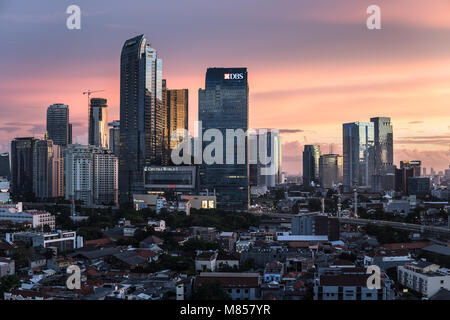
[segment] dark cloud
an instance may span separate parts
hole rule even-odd
[[[9,132],[15,132],[21,129],[19,127],[7,126],[2,126],[1,128],[0,126],[0,131]]]
[[[279,133],[282,134],[287,134],[302,133],[306,131],[299,129],[279,129]]]
[[[394,141],[396,144],[401,144],[422,145],[430,144],[433,145],[437,145],[448,146],[450,143],[450,134],[446,135],[424,136],[419,136],[405,137],[398,139]]]

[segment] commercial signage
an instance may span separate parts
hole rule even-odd
[[[227,80],[240,80],[244,78],[244,77],[243,73],[228,73],[224,74],[224,79]]]

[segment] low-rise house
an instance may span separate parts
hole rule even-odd
[[[370,265],[376,265],[385,271],[390,268],[400,266],[410,262],[414,261],[411,255],[407,249],[392,249],[394,250],[386,249],[382,248],[384,247],[380,247],[364,255],[364,266],[367,267]]]
[[[166,230],[166,225],[164,220],[154,221],[149,220],[148,223],[148,225],[153,227],[155,232],[162,232]]]
[[[239,256],[235,254],[218,254],[217,260],[216,261],[216,265],[218,269],[225,267],[234,268],[238,269],[240,260]]]
[[[232,300],[256,300],[260,299],[261,276],[257,273],[245,273],[223,272],[203,272],[194,279],[194,288],[198,288],[208,282],[219,282],[226,293],[230,296]]]
[[[4,276],[10,275],[14,275],[15,273],[15,261],[12,259],[8,258],[4,258],[0,257],[0,278]]]
[[[450,269],[442,268],[438,265],[422,261],[416,261],[414,262],[405,264],[404,266],[399,266],[397,270],[398,272],[398,280],[400,284],[417,292],[428,298],[429,298],[435,294],[441,289],[450,290]]]
[[[217,238],[217,231],[215,227],[204,227],[194,226],[189,228],[189,232],[191,236],[191,237],[205,241],[215,241]]]
[[[221,232],[219,235],[219,242],[222,247],[227,250],[231,252],[234,251],[235,247],[235,244],[237,240],[237,233],[235,232]]]
[[[236,252],[240,253],[249,250],[252,244],[253,243],[249,240],[240,240],[236,242]]]
[[[314,282],[314,300],[393,300],[394,298],[393,281],[388,278],[386,274],[382,274],[380,281],[381,288],[378,290],[375,288],[369,288],[367,284],[370,274],[367,274],[365,269],[359,268],[328,268],[323,272],[318,275]]]
[[[266,265],[264,272],[264,282],[267,283],[274,282],[280,283],[284,274],[284,268],[285,270],[284,264],[278,261],[272,261]]]
[[[128,226],[123,227],[123,236],[127,237],[131,237],[134,236],[135,233],[137,229],[136,227],[132,225],[128,225]]]
[[[140,248],[146,248],[150,249],[151,248],[155,245],[160,246],[164,243],[164,241],[158,237],[153,235],[150,236],[140,242],[139,245]]]
[[[216,269],[216,262],[218,254],[217,252],[213,251],[204,251],[198,253],[195,259],[195,270],[198,271],[208,271],[206,270],[215,271]]]

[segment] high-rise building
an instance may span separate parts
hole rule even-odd
[[[254,160],[249,163],[250,180],[250,185],[269,188],[282,183],[281,152],[281,138],[277,129],[257,129],[249,133],[249,138],[250,160]],[[266,161],[261,161],[261,156],[267,158],[267,163],[262,163]],[[261,145],[261,139],[266,140]],[[266,150],[260,150],[262,146]]]
[[[326,155],[321,155],[319,161],[319,167],[320,185],[324,188],[331,188],[343,182],[343,157],[339,155],[335,154],[328,154]]]
[[[72,137],[73,139],[72,130],[73,127],[71,123],[69,123],[69,133],[68,144],[72,144],[73,142],[73,140]]]
[[[143,34],[125,41],[121,54],[120,79],[120,141],[119,182],[120,202],[131,202],[133,193],[144,193],[143,180],[143,167],[147,165],[159,165],[163,163],[164,140],[164,125],[166,117],[165,109],[162,104],[162,60],[157,57],[157,53]]]
[[[9,154],[10,153],[3,153],[1,154],[0,155],[0,177],[4,177],[9,180],[11,179],[10,161]]]
[[[376,192],[381,192],[393,189],[394,185],[394,174],[395,174],[393,162],[393,127],[391,123],[391,119],[388,117],[376,117],[369,120],[374,124],[374,154],[373,161],[374,171],[372,179],[372,190]]]
[[[167,89],[166,84],[166,80],[163,80],[163,100],[166,107],[167,117],[167,126],[166,124],[167,135],[168,151],[174,149],[185,137],[184,133],[188,130],[188,89]],[[173,132],[178,132],[178,139],[172,139]],[[169,156],[170,159],[170,153]]]
[[[55,146],[51,140],[42,139],[44,140],[36,140],[33,152],[33,190],[35,197],[41,199],[61,197],[63,196],[63,169],[62,146],[56,145]]]
[[[393,127],[391,123],[391,119],[388,117],[377,117],[369,119],[374,125],[374,174],[384,174],[387,169],[391,169],[393,165]]]
[[[112,153],[119,157],[120,147],[120,121],[116,120],[108,124],[110,128],[109,131],[109,149],[110,149]]]
[[[199,120],[201,124],[200,138],[209,129],[218,129],[224,138],[223,143],[224,157],[227,152],[230,161],[223,161],[223,164],[202,164],[200,170],[200,184],[202,189],[206,189],[210,192],[216,191],[218,208],[242,210],[247,210],[249,202],[249,169],[247,137],[249,104],[248,100],[249,92],[246,68],[208,68],[206,74],[205,89],[199,89]],[[234,145],[234,150],[226,150],[226,129],[241,130],[242,135]],[[202,151],[209,144],[204,141]]]
[[[413,171],[413,176],[421,176],[421,161],[419,160],[402,160],[404,161],[400,161],[400,169],[407,168],[411,168]]]
[[[408,189],[408,195],[415,195],[420,198],[423,198],[429,194],[430,194],[431,188],[431,179],[428,177],[413,176],[415,177],[409,177],[407,181],[408,185],[407,191]]]
[[[305,145],[303,153],[303,185],[310,186],[312,182],[319,183],[319,169],[320,149],[320,145]]]
[[[33,198],[33,158],[34,146],[36,139],[32,137],[21,137],[19,138],[15,138],[11,143],[11,154],[12,188],[12,193],[15,198],[27,200]]]
[[[109,148],[108,124],[107,119],[107,100],[103,98],[93,98],[90,100],[89,123],[89,144],[95,146],[105,148]]]
[[[373,166],[374,166],[373,156],[374,150],[374,123],[370,122],[356,122],[343,124],[343,183],[345,191],[350,191],[356,186],[366,188],[368,189],[372,187],[372,178],[374,170]]]
[[[69,123],[69,109],[68,105],[62,104],[54,104],[49,106],[47,110],[47,129],[48,139],[53,141],[54,144],[58,145],[65,146],[70,143],[72,138],[71,127]]]
[[[0,177],[0,204],[10,202],[10,195],[11,191],[10,182],[7,178],[3,177]]]
[[[117,203],[118,187],[118,181],[117,177],[118,171],[118,162],[117,157],[108,150],[100,147],[79,145],[80,144],[73,144],[64,149],[64,192],[66,200],[79,200],[83,201],[85,205]]]
[[[412,177],[419,177],[421,174],[421,161],[417,160],[412,161],[400,161],[400,168],[395,170],[395,191],[400,192],[406,195],[409,194],[408,189],[409,185],[408,180]]]

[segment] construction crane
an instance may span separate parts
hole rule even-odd
[[[92,93],[104,92],[106,90],[88,90],[84,92],[83,91],[83,95],[86,95],[87,93],[88,103],[88,131],[89,129],[90,113],[90,97]],[[88,140],[89,138],[89,131],[88,133]]]

